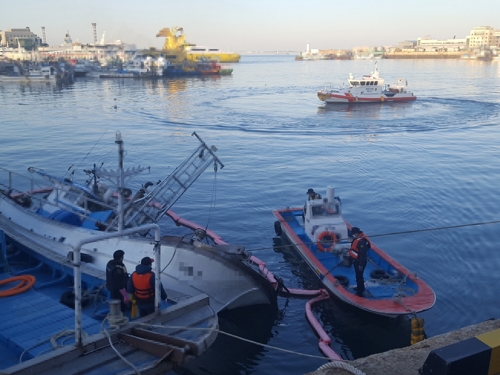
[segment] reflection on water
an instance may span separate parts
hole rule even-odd
[[[203,373],[209,374],[226,375],[241,374],[251,370],[255,364],[265,351],[264,347],[254,343],[245,341],[223,334],[219,333],[215,341],[202,356],[195,359],[176,371],[177,374],[188,375]],[[277,309],[268,305],[260,305],[225,311],[219,314],[219,329],[232,335],[246,339],[257,343],[268,344],[273,335],[272,328],[277,319]]]

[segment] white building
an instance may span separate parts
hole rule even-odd
[[[427,38],[418,38],[416,46],[415,45],[416,50],[425,51],[440,51],[444,50],[449,51],[457,51],[464,50],[469,48],[469,37],[461,39],[455,39],[457,38],[440,40]]]

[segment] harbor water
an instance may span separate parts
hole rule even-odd
[[[136,182],[156,181],[171,172],[198,145],[193,132],[218,148],[217,154],[226,166],[215,173],[210,167],[173,207],[175,212],[218,233],[226,241],[243,245],[264,262],[272,272],[283,279],[286,287],[316,289],[321,285],[296,253],[275,237],[273,208],[302,207],[309,187],[324,195],[327,185],[333,185],[342,200],[344,217],[352,224],[360,227],[378,246],[433,287],[437,297],[435,307],[423,313],[426,335],[433,336],[500,316],[498,282],[500,263],[500,63],[457,60],[378,60],[380,75],[390,84],[402,77],[419,98],[414,102],[355,105],[325,105],[316,98],[316,92],[327,85],[344,82],[350,72],[357,77],[374,71],[374,60],[324,61],[295,61],[292,55],[244,55],[239,64],[233,64],[233,76],[155,80],[81,78],[69,86],[38,84],[0,84],[0,166],[27,174],[27,167],[38,167],[57,175],[91,168],[94,163],[116,169],[115,131],[120,131],[125,143],[125,167],[150,166],[152,172]],[[220,314],[220,329],[269,346],[264,347],[221,334],[205,354],[176,373],[183,374],[301,374],[313,371],[326,362],[318,348],[318,339],[305,319],[305,298],[278,297],[278,309],[256,307]],[[332,339],[331,347],[345,359],[354,359],[410,344],[410,325],[407,317],[392,319],[364,313],[333,299],[314,304],[313,311]]]

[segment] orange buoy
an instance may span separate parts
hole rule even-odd
[[[19,275],[21,276],[16,276],[5,279],[0,281],[0,286],[11,283],[11,282],[20,281],[20,283],[9,289],[0,291],[0,297],[6,297],[11,296],[25,292],[33,286],[36,280],[35,276],[29,275]]]

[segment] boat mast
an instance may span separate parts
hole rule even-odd
[[[123,145],[123,141],[121,137],[121,134],[118,130],[116,133],[116,139],[115,141],[118,145],[118,172],[119,176],[118,183],[118,230],[120,233],[123,229],[124,216],[123,211],[123,190],[124,186],[123,161],[123,156],[124,152]]]

